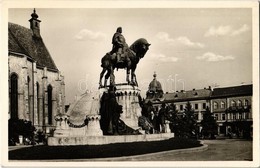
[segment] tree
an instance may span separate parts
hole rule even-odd
[[[178,111],[175,104],[171,103],[167,111],[168,112],[167,115],[167,120],[171,121],[170,122],[169,127],[170,125],[171,132],[173,132],[177,138],[178,137],[182,135],[181,134],[182,123],[179,117],[178,116]]]
[[[197,137],[197,122],[194,114],[194,110],[193,110],[191,105],[190,102],[187,102],[187,104],[184,110],[183,114],[182,123],[181,122],[182,128],[182,136],[185,137],[189,138],[193,138]]]
[[[213,139],[215,138],[215,134],[217,134],[217,124],[215,119],[213,115],[214,114],[210,112],[209,107],[207,107],[205,113],[203,115],[203,120],[201,121],[202,131],[202,135],[205,137],[211,137],[209,138]]]

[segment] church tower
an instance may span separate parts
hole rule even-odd
[[[40,31],[40,22],[42,21],[38,20],[38,15],[36,14],[36,10],[34,9],[32,14],[31,15],[32,18],[29,20],[30,24],[30,27],[33,32],[33,36],[39,38],[41,38]]]

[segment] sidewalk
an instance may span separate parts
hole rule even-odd
[[[9,146],[8,147],[8,151],[11,151],[19,149],[32,147],[35,146],[40,146],[44,144],[30,145],[25,145],[21,144],[23,145]]]

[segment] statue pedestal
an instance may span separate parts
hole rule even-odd
[[[139,100],[138,97],[140,94],[140,90],[138,87],[130,85],[126,85],[120,84],[122,85],[116,85],[116,92],[117,101],[120,106],[121,104],[123,108],[123,112],[120,116],[120,119],[124,121],[125,123],[125,124],[134,129],[138,129],[138,117],[142,116],[141,115],[141,108],[139,104]]]
[[[56,130],[54,131],[54,135],[52,136],[57,137],[65,137],[69,136],[70,132],[69,134],[69,127],[67,123],[67,122],[69,118],[69,116],[65,114],[61,114],[61,113],[55,116],[56,126]]]
[[[101,131],[99,120],[100,122],[100,115],[96,115],[98,114],[94,115],[88,115],[87,117],[88,121],[88,125],[86,131],[86,135],[89,136],[102,136],[103,134],[102,129]]]
[[[171,133],[171,130],[169,125],[170,123],[171,122],[167,120],[165,121],[166,125],[165,123],[166,127],[165,125],[166,129],[165,127],[165,133]]]

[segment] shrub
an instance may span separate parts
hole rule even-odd
[[[22,135],[25,140],[26,138],[30,141],[33,141],[34,134],[35,128],[32,124],[31,121],[29,121],[21,119],[9,119],[8,124],[8,135],[9,145],[14,145],[19,142],[19,135]]]

